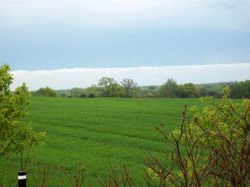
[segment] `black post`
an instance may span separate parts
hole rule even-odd
[[[26,187],[26,171],[19,171],[18,174],[18,187]]]

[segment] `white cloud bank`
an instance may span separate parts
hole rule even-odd
[[[167,79],[172,78],[176,80],[178,84],[181,84],[189,82],[196,83],[210,83],[228,81],[242,81],[250,78],[250,63],[243,63],[239,64],[222,64],[200,65],[174,66],[148,66],[125,68],[77,68],[69,69],[47,70],[27,71],[21,70],[11,72],[14,76],[14,82],[12,86],[12,90],[19,86],[24,82],[26,83],[30,90],[36,90],[42,87],[48,86],[54,89],[68,89],[76,87],[84,88],[92,85],[93,84],[97,84],[99,79],[105,76],[114,78],[118,82],[125,78],[131,78],[141,86],[146,85],[160,85],[167,81]]]

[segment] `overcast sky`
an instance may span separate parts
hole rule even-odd
[[[63,80],[65,70],[72,73],[72,78],[65,83],[60,85],[60,88],[69,88],[78,85],[75,81],[76,77],[73,76],[76,70],[85,73],[90,70],[96,73],[88,80],[98,80],[101,75],[110,76],[110,70],[114,71],[123,70],[119,77],[130,77],[143,84],[151,83],[161,84],[171,77],[177,79],[181,82],[208,82],[229,81],[249,79],[250,71],[249,67],[250,61],[250,0],[104,0],[22,0],[0,0],[0,63],[6,62],[11,66],[16,78],[15,83],[26,82],[31,89],[51,84],[51,80],[55,80],[55,72],[59,72],[56,79]],[[213,65],[217,72],[203,80],[195,73],[198,67],[208,67],[207,64]],[[188,67],[190,75],[179,78],[178,68]],[[157,75],[147,80],[146,69],[141,66],[150,68],[150,73]],[[42,73],[50,71],[48,81],[44,82]],[[129,72],[136,72],[137,68],[145,74],[134,73],[133,78]],[[166,71],[159,75],[159,69],[165,69]],[[213,73],[212,69],[207,69],[206,74]],[[230,68],[231,76],[221,76],[227,74]],[[90,81],[81,85],[89,85]],[[53,87],[59,88],[59,83]],[[246,69],[242,70],[242,63]],[[29,82],[27,75],[29,71]]]

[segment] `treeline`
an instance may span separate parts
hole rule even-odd
[[[32,92],[32,96],[39,96],[54,97],[58,96],[63,97],[76,97],[83,98],[90,97],[88,98],[99,97],[123,97],[127,98],[138,97],[154,97],[177,98],[195,98],[205,96],[212,96],[216,98],[221,98],[223,94],[222,91],[225,86],[229,86],[232,91],[230,97],[233,98],[250,98],[250,80],[239,82],[225,82],[221,83],[199,84],[188,83],[184,84],[177,84],[174,79],[168,79],[163,85],[159,86],[145,86],[139,87],[137,83],[132,79],[124,79],[119,83],[112,78],[106,77],[102,77],[99,81],[97,85],[93,85],[87,88],[75,88],[68,90],[58,90],[56,91],[48,87],[44,88],[41,88],[37,91]]]
[[[200,84],[195,85],[192,83],[188,83],[181,85],[177,85],[177,83],[172,79],[168,79],[168,81],[159,88],[159,95],[162,97],[166,97],[171,98],[175,97],[184,98],[192,98],[206,96],[212,96],[216,98],[220,98],[223,96],[222,89],[227,86],[232,90],[230,96],[232,98],[250,98],[250,80],[243,81],[239,82],[224,82],[220,83]]]
[[[97,85],[93,85],[87,88],[74,88],[70,90],[62,90],[56,91],[48,87],[44,88],[41,88],[37,91],[32,92],[33,97],[34,96],[49,96],[53,97],[57,96],[66,97],[80,97],[84,98],[89,97],[128,97],[126,98],[139,97],[140,95],[140,88],[137,83],[133,82],[135,81],[131,79],[123,79],[120,83],[120,84],[115,80],[112,78],[106,77],[102,77],[99,81]]]

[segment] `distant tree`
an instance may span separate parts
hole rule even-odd
[[[97,85],[94,84],[92,85],[91,86],[86,88],[85,91],[86,95],[90,95],[88,94],[93,93],[96,98],[97,96],[101,95],[101,93]]]
[[[90,98],[94,98],[95,96],[95,94],[93,93],[89,93],[88,97]]]
[[[138,83],[135,83],[133,79],[123,79],[123,81],[121,81],[121,84],[123,88],[124,92],[124,96],[127,97],[137,97],[139,93],[139,88],[137,84]]]
[[[200,87],[198,88],[199,96],[202,97],[208,96],[207,92],[208,94],[208,89],[204,87]]]
[[[246,98],[250,98],[250,80],[246,80],[244,83],[245,89],[245,93],[244,97]]]
[[[82,98],[86,98],[88,96],[84,93],[82,93],[80,97]]]
[[[177,84],[174,79],[168,79],[166,83],[161,86],[159,92],[160,96],[163,97],[171,98],[175,97],[175,93],[177,88]]]
[[[157,86],[153,86],[151,85],[149,86],[145,86],[141,87],[139,91],[139,95],[142,97],[159,97],[159,88],[161,87]]]
[[[74,97],[81,97],[82,94],[85,94],[86,96],[85,91],[83,88],[74,88],[70,90],[72,91],[70,92],[73,98]]]
[[[224,87],[229,86],[230,88],[236,83],[234,82],[222,82],[220,83],[215,83],[201,84],[197,84],[196,86],[198,89],[199,94],[200,98],[202,96],[212,96],[216,98],[221,98],[223,95],[222,91]]]
[[[67,97],[68,95],[68,93],[64,92],[60,93],[60,96],[63,97]]]
[[[151,90],[155,90],[156,88],[156,86],[148,86],[148,89]]]
[[[145,87],[141,87],[139,93],[140,97],[148,97],[150,94],[150,90]]]
[[[43,87],[41,88],[37,91],[35,95],[37,96],[52,97],[56,97],[57,96],[57,92],[54,90],[48,87],[44,88]]]
[[[233,98],[250,98],[250,80],[245,80],[247,81],[242,81],[238,83],[233,84],[231,87],[232,91],[230,96]]]
[[[183,98],[193,98],[198,97],[199,94],[198,91],[197,87],[193,84],[191,83],[187,83],[183,85],[178,85],[177,89],[176,90],[176,96]]]
[[[100,79],[98,85],[98,90],[101,91],[103,96],[108,97],[119,97],[124,95],[124,93],[121,86],[112,78],[106,77],[104,77]]]

